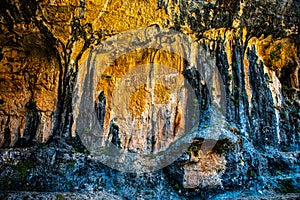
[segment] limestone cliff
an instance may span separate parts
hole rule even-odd
[[[151,198],[160,198],[155,193],[163,188],[162,197],[187,198],[211,198],[219,193],[248,190],[261,195],[272,191],[284,193],[299,191],[299,163],[300,121],[299,78],[300,56],[299,23],[300,3],[296,0],[229,0],[191,0],[187,1],[163,0],[152,1],[134,0],[127,1],[111,0],[71,0],[13,1],[1,0],[0,5],[0,119],[1,172],[0,190],[34,190],[35,186],[40,191],[77,191],[83,185],[90,190],[104,190],[120,196],[131,198],[129,191]],[[132,172],[150,172],[144,175],[137,174],[134,178],[131,174],[114,171],[103,164],[121,171]],[[62,179],[56,174],[63,174],[62,170],[55,171],[51,166],[61,166],[68,174]],[[106,161],[101,163],[92,152],[101,148],[100,157]],[[137,188],[137,184],[150,189],[150,193]],[[51,172],[44,181],[42,175],[45,170]],[[172,157],[165,163],[166,155],[177,155]],[[99,178],[87,178],[89,173]],[[62,187],[54,186],[57,181]],[[162,177],[160,181],[152,176]],[[15,185],[19,181],[25,184]],[[40,168],[34,166],[35,161]],[[231,193],[232,197],[239,193]]]

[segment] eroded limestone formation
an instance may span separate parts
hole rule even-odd
[[[124,1],[118,0],[77,0],[11,1],[3,0],[0,5],[0,148],[33,147],[37,144],[51,143],[54,138],[73,145],[78,144],[81,138],[87,149],[90,139],[94,145],[104,146],[108,143],[113,143],[118,149],[138,153],[155,154],[164,151],[177,141],[181,141],[190,129],[195,126],[199,128],[194,141],[210,140],[215,142],[219,139],[218,147],[206,152],[201,149],[187,148],[185,156],[166,169],[166,175],[171,176],[178,175],[177,181],[185,188],[199,188],[221,186],[227,187],[245,185],[248,180],[266,176],[269,172],[266,166],[275,172],[278,167],[270,150],[283,156],[277,160],[284,160],[286,151],[293,152],[299,151],[299,65],[299,17],[300,3],[295,0],[261,0],[253,1],[231,0],[176,1],[172,0],[145,1],[139,0]],[[195,98],[190,98],[185,87],[191,87]],[[175,32],[184,35],[188,40],[179,37]],[[87,141],[81,137],[87,135]],[[173,41],[182,41],[180,44]]]

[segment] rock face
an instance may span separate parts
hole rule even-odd
[[[34,28],[32,24],[18,24],[15,28],[16,33],[22,35],[17,38],[6,28],[2,29],[1,42],[1,109],[1,113],[0,117],[1,123],[1,132],[0,143],[2,147],[19,146],[27,145],[33,142],[46,142],[52,133],[54,114],[56,111],[56,105],[58,94],[59,71],[58,62],[53,53],[49,51],[45,40],[41,38],[40,32]]]
[[[295,0],[282,0],[252,1],[230,0],[177,1],[169,0],[147,1],[96,1],[92,0],[52,1],[5,1],[0,2],[0,138],[1,156],[0,190],[34,190],[34,184],[43,184],[39,191],[49,191],[55,180],[62,185],[62,191],[73,190],[83,185],[94,190],[100,189],[122,196],[133,197],[123,190],[126,185],[118,176],[128,180],[129,188],[139,194],[133,180],[147,179],[144,188],[159,184],[166,186],[170,196],[164,193],[163,197],[187,198],[194,197],[207,198],[230,191],[248,190],[260,194],[266,194],[271,191],[286,193],[299,191],[299,160],[300,124],[299,77],[300,56],[299,23],[300,3]],[[96,166],[92,151],[95,147],[106,148],[111,142],[116,148],[117,163],[125,163],[128,168],[139,169],[119,154],[146,155],[151,166],[152,157],[158,157],[176,146],[182,150],[172,164],[149,174],[130,179],[131,174],[117,172],[102,165],[93,173],[111,180],[107,181],[88,180],[86,177]],[[72,173],[73,166],[67,167],[67,162],[62,165],[70,174],[64,179],[77,184],[67,183],[56,176],[57,171],[49,169],[74,150],[82,160],[75,168],[83,173]],[[54,174],[47,176],[50,183],[46,184],[41,176],[44,169]],[[39,159],[37,168],[23,160],[22,156],[31,160]],[[157,185],[147,197],[159,197],[154,193],[161,189]],[[18,173],[26,186],[16,185]],[[20,148],[21,157],[16,156],[15,148]],[[68,162],[77,162],[76,156]],[[161,180],[150,177],[157,174]],[[36,179],[30,176],[37,172]],[[239,193],[230,193],[232,198]]]

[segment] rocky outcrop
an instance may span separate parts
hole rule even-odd
[[[58,94],[59,70],[58,62],[53,54],[47,47],[46,41],[41,38],[41,33],[31,24],[17,24],[14,28],[16,35],[12,34],[7,28],[3,28],[0,41],[1,45],[1,70],[0,74],[1,78],[1,106],[0,110],[1,132],[0,143],[2,147],[21,146],[25,146],[34,142],[46,142],[52,133],[54,115],[56,111],[56,106]]]
[[[230,190],[248,190],[262,195],[272,190],[279,192],[294,192],[299,190],[299,140],[300,136],[299,65],[299,19],[300,6],[297,0],[284,0],[252,1],[230,0],[177,1],[169,0],[147,1],[76,1],[5,1],[0,2],[0,148],[32,147],[37,151],[48,141],[50,150],[40,150],[47,155],[40,158],[41,172],[66,157],[62,156],[56,160],[55,145],[65,144],[61,151],[81,151],[80,157],[87,159],[83,152],[95,156],[92,150],[102,149],[100,155],[113,157],[118,170],[126,169],[134,171],[159,161],[159,175],[163,180],[150,179],[154,172],[139,178],[146,178],[150,182],[144,185],[151,187],[155,184],[168,185],[168,192],[176,191],[176,198],[198,196],[205,198]],[[2,190],[15,187],[9,179],[16,181],[16,171],[22,172],[18,165],[3,157],[1,178]],[[129,181],[131,175],[118,173],[101,165],[105,177],[123,176]],[[118,178],[111,178],[116,182],[104,186],[115,188],[114,194],[123,195],[116,189],[124,186]],[[163,161],[165,151],[176,155],[173,164],[168,166]],[[34,181],[25,173],[23,178],[30,184]],[[85,177],[75,173],[75,178],[67,177],[69,181],[77,181],[76,177]],[[65,184],[58,180],[67,189],[76,187]],[[47,192],[53,182],[48,185],[42,189]],[[95,189],[97,185],[93,179],[91,186]],[[142,164],[127,163],[143,160]],[[36,168],[27,163],[31,172]],[[130,153],[129,159],[121,157]],[[110,149],[110,144],[114,144],[115,150]],[[24,156],[30,149],[23,149]],[[84,165],[93,168],[96,164]],[[127,164],[123,169],[119,163]],[[53,162],[46,161],[54,156]],[[83,178],[85,184],[90,181]]]

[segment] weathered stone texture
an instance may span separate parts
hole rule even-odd
[[[175,164],[164,169],[166,176],[175,178],[180,184],[174,187],[188,193],[188,188],[194,188],[192,193],[201,195],[198,189],[209,188],[220,188],[227,190],[238,188],[253,190],[259,192],[276,189],[281,192],[293,188],[299,189],[299,178],[292,175],[299,172],[300,119],[299,82],[300,53],[299,26],[300,2],[296,0],[162,0],[155,1],[137,0],[124,1],[120,0],[74,0],[14,1],[2,0],[0,4],[0,148],[31,146],[49,141],[54,138],[75,146],[81,143],[78,134],[100,136],[100,145],[111,142],[121,150],[154,154],[165,150],[187,131],[187,125],[192,119],[188,118],[188,106],[192,104],[182,87],[187,81],[195,91],[201,114],[198,119],[201,133],[194,140],[213,138],[216,142],[216,132],[232,136],[224,139],[219,149],[213,149],[206,155],[199,151],[187,149],[188,158],[180,158]],[[189,45],[171,43],[178,38],[171,34],[163,42],[157,37],[151,37],[153,32],[167,29],[172,29],[189,37]],[[211,131],[211,120],[206,115],[213,107],[210,103],[224,108],[216,118],[224,123]],[[206,83],[202,78],[214,68],[207,68],[212,65],[220,73]],[[162,49],[178,49],[180,56]],[[292,182],[286,183],[289,187],[285,186],[286,176],[292,176]],[[198,66],[207,66],[204,71],[194,71]],[[156,44],[151,48],[144,48],[148,44]],[[273,174],[278,170],[282,174]],[[97,125],[99,129],[91,130]],[[3,177],[10,178],[4,174],[0,174]]]

